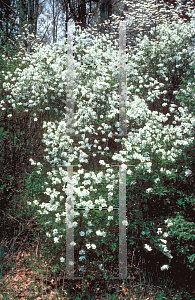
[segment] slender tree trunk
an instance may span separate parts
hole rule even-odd
[[[53,0],[53,43],[57,42],[56,41],[55,28],[56,27],[55,22],[55,0]]]
[[[28,7],[28,3],[27,0],[20,0],[19,3],[19,31],[21,35],[24,31],[23,25],[27,24]],[[28,42],[25,38],[23,41],[25,45],[26,49],[28,49]]]
[[[102,33],[106,31],[105,30],[106,28],[104,23],[110,19],[109,17],[112,15],[112,0],[102,0],[100,7],[100,19],[101,17],[100,21],[101,23],[100,30]]]
[[[66,20],[65,24],[66,36],[67,37],[68,23],[68,16],[69,18],[68,9],[68,3],[66,6]]]
[[[19,7],[19,19],[20,33],[21,35],[22,31],[23,24],[25,17],[24,19],[25,14],[24,12],[25,8],[23,0],[20,0]]]
[[[80,9],[80,20],[78,20],[82,22],[82,27],[86,28],[86,2],[84,1],[82,1]]]
[[[109,16],[110,17],[112,13],[112,1],[110,0],[102,0],[100,7],[100,11],[101,23],[102,23],[107,20],[108,20]]]
[[[37,35],[37,23],[38,19],[39,7],[39,0],[35,0],[35,22],[34,33],[36,37]]]
[[[34,0],[28,0],[28,24],[30,25],[29,30],[30,35],[32,33],[34,33]]]

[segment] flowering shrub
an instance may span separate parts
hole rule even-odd
[[[18,200],[21,196],[20,194],[24,188],[26,173],[32,173],[32,168],[29,159],[32,155],[36,155],[39,151],[39,158],[41,155],[40,147],[42,135],[42,130],[37,122],[33,122],[33,116],[16,108],[15,99],[11,98],[10,91],[6,91],[3,86],[6,80],[8,87],[13,81],[13,75],[18,67],[21,63],[21,57],[25,56],[26,51],[20,44],[20,38],[14,37],[14,46],[13,44],[13,40],[7,41],[3,48],[0,46],[0,149],[1,147],[0,164],[1,171],[0,180],[0,215],[11,207],[12,207],[15,213],[16,211],[13,207],[18,204]],[[22,67],[24,69],[29,66],[23,60]]]
[[[65,243],[66,229],[74,227],[75,242],[70,245],[75,247],[78,254],[77,265],[84,264],[79,270],[87,271],[96,269],[101,273],[114,257],[116,262],[119,256],[112,253],[118,249],[118,220],[113,208],[118,206],[118,183],[119,173],[116,165],[130,165],[127,169],[127,220],[123,220],[122,226],[127,226],[128,245],[131,249],[140,247],[146,251],[163,254],[167,261],[162,261],[161,270],[167,270],[174,255],[180,255],[179,244],[183,236],[178,228],[178,221],[182,214],[181,206],[188,204],[191,212],[194,206],[194,198],[186,193],[188,180],[193,185],[191,165],[182,159],[187,147],[191,148],[194,141],[193,130],[194,116],[177,96],[182,80],[186,75],[193,60],[192,42],[194,35],[192,25],[181,21],[165,27],[158,25],[155,32],[151,31],[151,39],[145,36],[139,39],[137,48],[127,53],[127,138],[113,138],[118,132],[118,77],[120,72],[116,69],[119,58],[118,44],[113,45],[105,38],[95,38],[89,47],[85,33],[78,36],[75,48],[78,61],[75,61],[74,96],[75,110],[74,119],[76,136],[67,136],[66,120],[64,104],[66,103],[66,86],[65,82],[67,70],[66,57],[66,45],[62,42],[58,48],[49,46],[39,47],[29,58],[29,66],[23,70],[19,67],[11,77],[5,77],[4,88],[8,95],[7,100],[15,108],[25,107],[25,111],[36,112],[36,122],[40,117],[39,112],[51,110],[53,121],[43,123],[43,141],[45,145],[45,160],[41,163],[31,158],[31,162],[39,178],[43,178],[41,187],[44,192],[39,194],[34,192],[35,200],[31,204],[37,208],[45,240],[49,240],[47,254],[52,256],[56,271],[65,267]],[[194,257],[192,252],[188,253],[194,241],[193,231],[189,230],[189,224],[184,221],[185,233],[191,237],[184,239],[190,244],[181,254],[186,257],[182,262],[194,270]],[[72,179],[74,186],[74,196],[71,195],[67,167],[69,165],[76,165]],[[74,212],[68,204],[68,199],[76,206]],[[74,222],[65,222],[70,215],[74,216]],[[178,246],[173,249],[172,239]],[[45,182],[44,176],[45,172],[47,178]],[[192,222],[194,227],[194,216]]]

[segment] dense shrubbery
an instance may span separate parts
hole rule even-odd
[[[19,230],[20,221],[22,222],[29,221],[29,217],[32,216],[26,206],[26,192],[25,188],[27,177],[31,174],[33,169],[29,161],[29,159],[35,155],[41,159],[43,155],[42,134],[42,129],[41,120],[38,122],[34,122],[33,114],[15,109],[14,100],[13,105],[8,101],[10,92],[5,91],[3,85],[7,77],[11,84],[11,78],[20,64],[21,67],[21,56],[23,57],[27,54],[27,50],[22,46],[21,41],[23,37],[22,35],[21,38],[16,36],[14,46],[12,41],[8,41],[4,48],[1,48],[0,63],[0,107],[0,149],[1,147],[0,164],[1,171],[0,178],[0,198],[1,238],[3,235],[11,237]],[[29,64],[22,63],[22,68],[25,69]],[[10,217],[10,212],[12,217]]]
[[[58,48],[50,46],[38,47],[34,53],[26,55],[23,61],[13,73],[5,74],[3,88],[4,100],[1,104],[1,109],[10,109],[8,118],[15,121],[14,114],[25,114],[33,118],[34,130],[43,127],[38,133],[39,139],[43,132],[43,148],[46,153],[44,160],[35,157],[30,161],[35,167],[34,172],[28,177],[27,188],[34,201],[28,203],[36,214],[40,214],[39,222],[45,242],[45,255],[53,260],[54,271],[58,272],[66,266],[65,258],[66,226],[74,226],[77,256],[76,266],[85,263],[87,272],[97,267],[101,276],[101,269],[109,264],[108,259],[117,262],[118,256],[118,218],[112,207],[118,207],[118,170],[113,164],[131,165],[127,170],[127,240],[129,250],[147,251],[160,265],[161,270],[177,266],[177,262],[193,271],[195,267],[194,253],[195,223],[194,211],[195,207],[194,196],[194,113],[193,95],[190,99],[190,106],[186,107],[188,100],[185,93],[194,93],[190,83],[194,77],[194,32],[192,24],[180,21],[166,26],[160,25],[150,32],[150,39],[146,36],[139,38],[136,49],[129,51],[127,55],[127,138],[114,139],[113,135],[117,133],[118,109],[118,84],[117,80],[119,73],[117,69],[118,48],[104,38],[94,39],[94,45],[88,46],[86,35],[82,34],[77,40],[75,48],[78,60],[75,64],[74,95],[75,101],[75,125],[76,137],[69,137],[66,133],[66,119],[64,106],[66,102],[66,83],[67,64],[66,44],[62,43]],[[84,211],[75,211],[74,224],[66,224],[68,183],[66,165],[78,165],[73,176],[75,208],[84,208]],[[107,207],[108,212],[101,211],[103,207]],[[94,206],[100,210],[93,211]],[[112,253],[115,248],[117,255]],[[183,87],[184,82],[187,88]]]

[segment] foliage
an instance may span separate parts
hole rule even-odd
[[[34,172],[30,175],[26,186],[34,200],[28,203],[39,217],[39,222],[45,243],[44,247],[46,258],[52,256],[54,271],[58,273],[67,266],[65,244],[66,230],[73,226],[78,256],[77,266],[84,262],[86,274],[93,280],[93,269],[97,268],[100,276],[107,276],[102,268],[109,264],[108,258],[117,263],[117,255],[113,254],[114,248],[118,252],[118,220],[112,207],[118,207],[118,184],[119,170],[112,165],[120,164],[123,171],[129,166],[127,172],[127,221],[119,225],[127,227],[128,247],[155,258],[154,261],[160,263],[159,268],[163,271],[172,266],[172,259],[180,256],[183,265],[193,271],[195,267],[193,250],[194,244],[194,204],[194,171],[192,162],[194,145],[194,134],[193,129],[194,115],[185,105],[187,100],[177,96],[181,91],[182,82],[193,77],[194,54],[192,50],[194,38],[193,24],[180,21],[167,26],[159,25],[150,31],[150,36],[139,36],[136,49],[130,50],[127,55],[127,137],[120,139],[114,137],[118,130],[118,79],[119,72],[116,67],[119,55],[116,44],[112,45],[105,36],[93,39],[93,45],[88,45],[86,33],[78,37],[75,49],[78,61],[75,61],[74,95],[75,101],[75,110],[74,119],[76,136],[67,136],[67,118],[64,107],[67,90],[65,82],[67,71],[67,46],[63,42],[58,46],[37,47],[34,53],[26,55],[14,73],[4,77],[3,91],[6,96],[6,103],[14,111],[33,116],[35,124],[43,125],[39,138],[43,133],[43,141],[46,155],[42,160],[35,156],[30,163],[35,166]],[[66,169],[67,165],[77,165],[73,174],[74,196],[72,194],[72,186]],[[75,204],[75,213],[68,204],[68,200]],[[4,101],[0,107],[5,108]],[[75,218],[72,224],[71,215]],[[109,214],[104,212],[105,207]]]
[[[0,206],[1,228],[1,233],[11,237],[19,225],[13,224],[13,220],[8,217],[10,210],[14,211],[16,218],[23,220],[25,215],[20,215],[21,210],[17,208],[22,207],[22,199],[25,198],[24,192],[26,180],[33,169],[29,161],[29,158],[35,155],[41,159],[43,152],[40,148],[43,148],[42,141],[41,119],[38,123],[34,122],[33,116],[31,115],[15,109],[14,103],[12,104],[7,101],[9,95],[8,94],[3,87],[4,78],[7,77],[10,85],[11,81],[10,78],[20,64],[20,56],[25,55],[26,51],[20,42],[25,35],[25,32],[23,36],[16,38],[14,48],[11,42],[7,42],[5,49],[1,49],[0,62],[1,69],[0,74],[0,103],[1,107],[0,118],[0,149],[1,147],[0,164],[1,171],[0,180]],[[23,63],[23,68],[27,68],[27,64]],[[17,201],[22,197],[19,204]]]

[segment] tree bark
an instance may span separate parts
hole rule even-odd
[[[34,0],[28,0],[28,24],[30,25],[29,30],[30,35],[32,33],[34,33]]]
[[[37,23],[39,11],[39,0],[35,0],[35,22],[34,33],[36,37],[37,35]]]

